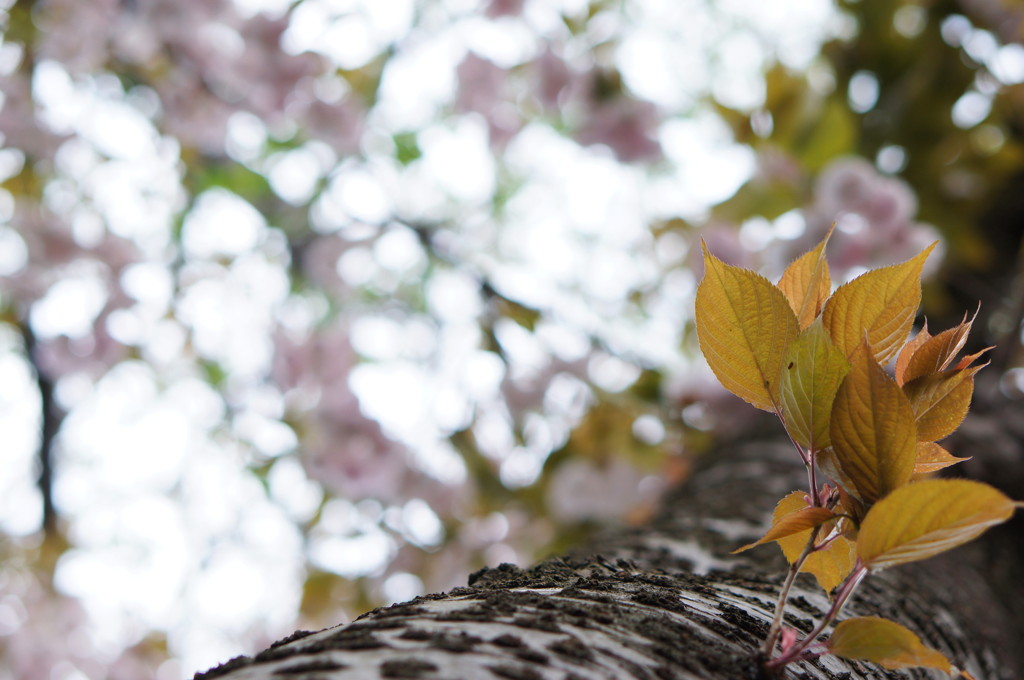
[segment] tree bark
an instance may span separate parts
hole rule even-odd
[[[298,632],[253,657],[240,657],[194,677],[198,680],[342,680],[370,678],[537,680],[627,679],[752,680],[767,678],[756,655],[769,626],[786,565],[773,545],[732,556],[729,551],[762,535],[775,502],[788,492],[806,485],[794,452],[771,435],[730,444],[710,454],[688,483],[665,499],[661,513],[645,527],[611,530],[585,549],[523,569],[506,564],[470,575],[468,586],[371,611],[351,623],[314,633]],[[1005,525],[980,541],[938,558],[868,577],[842,615],[879,615],[902,623],[979,680],[1009,680],[1024,677],[1022,609],[1020,525]],[[947,677],[942,672],[920,669],[887,672],[876,665],[825,657],[788,666],[780,677],[839,680]],[[827,598],[810,576],[800,575],[792,591],[785,624],[807,634],[828,607]],[[957,455],[984,454],[985,441],[964,437]]]

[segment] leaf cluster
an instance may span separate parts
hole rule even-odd
[[[850,619],[838,625],[830,641],[816,644],[815,639],[836,616],[861,580],[870,573],[927,558],[965,543],[1011,516],[1018,504],[992,487],[975,481],[929,478],[936,471],[963,461],[936,443],[953,432],[967,415],[982,352],[959,358],[974,320],[965,318],[959,325],[932,336],[926,327],[909,338],[921,298],[920,272],[934,244],[906,262],[867,272],[833,291],[825,252],[831,233],[816,247],[790,264],[777,285],[752,271],[728,265],[703,248],[705,273],[696,294],[696,326],[700,346],[712,370],[727,389],[756,407],[777,414],[808,471],[808,489],[792,492],[778,503],[768,533],[739,551],[776,541],[792,566],[765,650],[770,656],[780,633],[781,613],[791,581],[799,571],[811,573],[832,597],[832,607],[821,627],[799,642],[784,634],[782,654],[768,663],[775,666],[825,653],[874,661],[892,669],[921,664],[950,672],[951,663],[896,623],[879,619]],[[819,475],[832,481],[819,486]]]

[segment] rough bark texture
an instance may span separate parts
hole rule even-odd
[[[598,538],[590,549],[546,561],[526,570],[508,564],[474,573],[466,587],[369,612],[354,622],[315,633],[299,632],[252,658],[240,657],[198,676],[195,680],[346,680],[358,678],[541,680],[625,679],[740,680],[764,678],[755,654],[767,631],[785,566],[773,545],[732,557],[730,551],[764,532],[768,512],[785,493],[802,486],[803,474],[791,449],[769,439],[733,444],[710,456],[688,483],[666,500],[662,513],[646,527],[616,530]],[[1009,680],[1024,677],[1022,630],[1014,611],[1020,611],[1020,526],[993,532],[990,539],[942,557],[868,578],[843,615],[883,615],[907,626],[979,680]],[[814,679],[942,678],[946,674],[927,670],[885,671],[876,666],[826,657],[789,666],[783,677]],[[800,576],[791,596],[787,624],[807,633],[827,608],[827,599],[810,577]],[[987,441],[964,438],[961,444],[975,448],[982,457]]]

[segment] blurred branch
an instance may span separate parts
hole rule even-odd
[[[40,399],[41,431],[38,451],[39,467],[37,483],[42,499],[43,512],[42,527],[45,534],[50,537],[56,533],[58,516],[53,497],[53,485],[55,464],[54,443],[64,415],[54,400],[54,382],[47,376],[40,366],[36,356],[38,341],[28,322],[24,320],[19,326],[23,339],[26,356],[35,373]]]
[[[996,346],[992,356],[993,368],[1000,374],[1013,367],[1020,358],[1021,334],[1024,323],[1024,242],[1018,249],[1015,269],[1009,289],[1006,293],[1005,301],[993,313],[989,322],[990,331],[995,336]]]

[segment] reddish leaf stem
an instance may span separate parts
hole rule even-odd
[[[807,543],[799,557],[791,564],[777,601],[771,626],[763,647],[764,654],[770,658],[782,629],[783,613],[788,600],[788,596],[795,579],[807,558],[815,551],[817,538],[820,527],[815,527],[812,531]]]
[[[765,665],[770,669],[780,668],[786,664],[804,657],[804,653],[837,617],[859,584],[868,575],[868,569],[858,562],[854,569],[844,582],[834,597],[830,607],[817,627],[791,648],[777,658],[769,660]]]
[[[814,451],[806,449],[797,442],[787,428],[779,405],[773,401],[772,402],[775,414],[782,424],[787,436],[799,455],[807,470],[809,487],[808,492],[813,507],[817,507],[821,506],[817,491],[817,485],[815,468]]]

